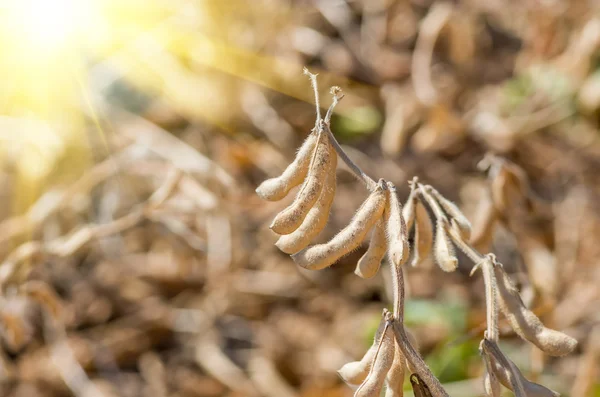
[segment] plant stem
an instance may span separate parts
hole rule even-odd
[[[311,73],[306,67],[303,69],[303,73],[309,77],[311,82],[311,85],[313,89],[314,93],[316,109],[316,116],[315,129],[318,128],[319,124],[321,121],[321,115],[319,95],[318,91],[317,74],[315,74]]]
[[[421,196],[429,205],[437,219],[444,222],[446,231],[449,235],[456,246],[464,252],[475,265],[474,270],[481,268],[483,273],[486,301],[486,337],[495,342],[498,340],[498,326],[497,285],[494,270],[494,264],[495,258],[493,254],[483,255],[479,252],[463,239],[459,232],[453,227],[451,227],[446,216],[437,201],[426,191],[427,186],[419,184],[419,192]]]
[[[393,305],[393,314],[394,318],[403,323],[404,315],[404,301],[405,293],[403,271],[402,267],[395,266],[392,260],[389,260],[390,268],[392,276],[394,300]]]
[[[438,203],[426,190],[426,186],[418,183],[414,178],[412,184],[416,184],[422,198],[427,202],[437,219],[445,222],[447,231],[453,241],[475,264],[474,270],[481,267],[484,279],[486,296],[486,319],[487,324],[486,339],[495,344],[498,339],[498,327],[497,286],[494,272],[495,258],[494,254],[483,255],[462,238],[459,232],[451,226],[446,215]],[[383,311],[388,325],[392,325],[397,343],[412,368],[428,386],[434,397],[449,397],[439,381],[433,374],[419,354],[411,344],[404,329],[404,282],[403,271],[401,267],[397,267],[390,261],[393,284],[394,302],[393,314]],[[362,181],[371,193],[378,187],[377,182],[365,173],[352,161],[341,147],[330,128],[330,122],[333,110],[343,96],[337,87],[332,89],[333,101],[326,114],[325,121],[321,119],[316,76],[305,69],[305,73],[310,77],[315,96],[315,100],[317,108],[317,119],[315,128],[320,134],[324,132],[328,134],[330,142],[339,156],[358,179]]]
[[[464,241],[460,235],[457,230],[452,227],[447,227],[446,229],[448,233],[452,240],[455,244],[464,254],[468,256],[471,261],[476,265],[480,263],[485,257],[485,256],[480,253],[468,243]]]
[[[358,179],[363,182],[369,191],[372,192],[377,188],[377,183],[370,177],[361,170],[347,155],[341,147],[332,132],[328,125],[323,122],[322,127],[328,134],[332,145],[336,151],[339,156]]]
[[[333,101],[328,110],[325,117],[325,124],[330,125],[330,123],[334,108],[336,107],[339,102],[344,96],[344,95],[339,87],[335,86],[331,88],[331,93],[333,97]]]

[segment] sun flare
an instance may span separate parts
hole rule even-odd
[[[11,32],[26,46],[39,51],[55,49],[64,45],[75,38],[81,28],[85,26],[91,16],[92,1],[70,0],[12,0],[3,6],[3,11],[12,27]]]

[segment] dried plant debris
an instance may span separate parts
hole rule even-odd
[[[334,374],[349,354],[362,358],[361,343],[377,305],[401,306],[404,271],[410,296],[436,301],[447,295],[465,302],[467,329],[455,336],[453,315],[450,346],[446,327],[419,326],[422,352],[455,359],[451,345],[473,354],[473,338],[483,338],[501,348],[529,379],[573,397],[592,395],[598,372],[597,292],[600,220],[598,167],[600,106],[600,20],[596,2],[315,1],[302,3],[276,0],[257,2],[196,2],[183,8],[172,1],[158,32],[148,32],[149,45],[128,45],[83,66],[94,86],[76,121],[52,115],[53,104],[39,115],[27,106],[34,97],[10,89],[23,82],[4,67],[8,101],[0,118],[2,205],[0,209],[0,396],[115,396],[279,396],[339,394],[342,381]],[[509,363],[483,351],[478,369],[471,358],[450,363],[438,382],[422,360],[398,309],[391,317],[395,355],[383,385],[387,396],[402,395],[401,381],[418,396],[476,394],[482,381],[471,378],[481,372],[487,395],[513,394],[503,384],[528,395],[552,395],[542,386],[533,387]],[[300,269],[287,257],[329,240],[348,225],[362,203],[378,188],[379,177],[385,178],[385,205],[352,253],[339,259],[339,267],[318,274]],[[334,111],[317,102],[298,69],[302,62],[319,67],[320,84],[338,84],[350,91]],[[401,202],[409,248],[388,237],[387,226],[393,198]],[[434,248],[455,249],[448,269],[456,268],[451,276],[438,268]],[[369,351],[352,389],[366,381],[378,343]],[[317,146],[329,148],[328,168],[312,169]],[[47,87],[29,79],[32,68],[21,68],[31,90]],[[267,226],[289,204],[291,208],[272,232]],[[530,353],[537,356],[531,372],[520,366]],[[4,54],[18,68],[38,55],[25,59]],[[573,351],[565,359],[546,357],[536,344],[552,355]],[[202,32],[187,29],[185,40],[178,40],[182,27],[201,26]],[[465,280],[470,268],[483,271],[477,280]],[[50,122],[49,136],[38,134],[37,126]],[[488,178],[472,169],[481,158]],[[28,54],[26,43],[16,40],[19,55]],[[152,2],[136,2],[158,16]],[[502,269],[488,254],[492,251],[504,262]],[[342,94],[336,87],[332,100],[339,103]],[[319,110],[315,121],[310,104],[316,102]],[[389,181],[397,188],[397,197],[390,196]],[[413,318],[414,305],[407,305],[407,317]],[[474,224],[470,233],[463,211]],[[391,263],[402,246],[401,260]],[[340,148],[335,138],[354,149]]]

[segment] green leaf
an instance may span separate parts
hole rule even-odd
[[[378,129],[382,122],[382,115],[375,107],[367,106],[363,106],[350,109],[342,114],[334,116],[334,120],[332,122],[332,129],[336,136],[339,136],[342,140],[347,139],[351,139],[361,135],[372,133]]]

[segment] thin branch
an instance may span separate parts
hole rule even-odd
[[[331,92],[333,96],[333,102],[327,112],[325,120],[321,119],[319,98],[318,93],[318,89],[317,74],[313,74],[306,68],[304,68],[304,74],[309,76],[315,95],[316,108],[317,116],[315,126],[315,131],[321,132],[321,130],[327,132],[330,141],[339,156],[359,180],[363,182],[369,191],[372,192],[376,189],[377,183],[360,169],[346,154],[333,134],[330,128],[330,121],[332,116],[333,110],[338,103],[343,98],[343,94],[340,88],[336,86],[332,87]]]
[[[339,156],[358,179],[363,182],[369,191],[372,192],[377,188],[377,183],[370,177],[366,174],[349,158],[340,145],[331,131],[328,125],[322,122],[320,127],[329,135],[330,141]]]
[[[334,87],[331,87],[330,92],[331,93],[333,97],[333,101],[328,110],[325,117],[325,124],[330,125],[330,123],[332,115],[334,109],[342,98],[344,97],[344,95],[340,87],[336,86],[332,86]]]
[[[463,240],[458,231],[452,227],[448,227],[447,230],[448,234],[451,238],[455,245],[477,266],[485,257],[484,255],[479,252],[471,245]]]

